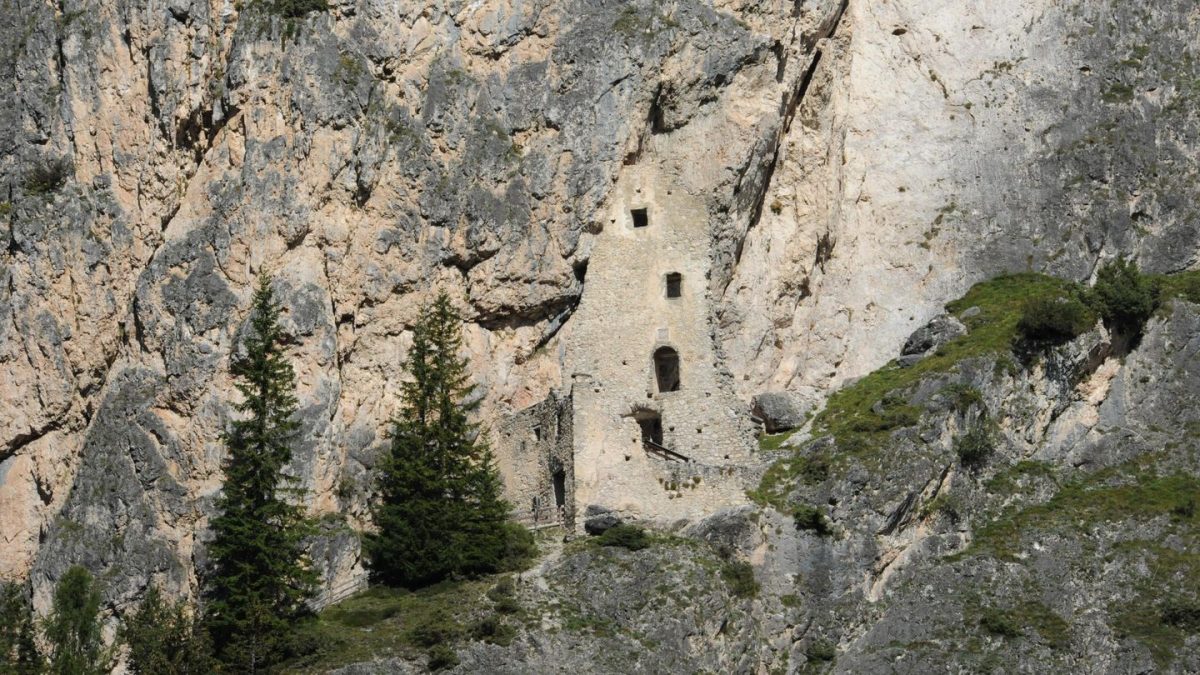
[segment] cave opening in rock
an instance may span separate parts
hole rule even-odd
[[[631,216],[634,229],[635,228],[642,228],[647,227],[649,223],[648,216],[648,209],[644,208],[631,209]]]

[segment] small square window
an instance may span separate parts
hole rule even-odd
[[[679,273],[670,273],[666,275],[666,298],[677,298],[681,297],[682,291],[682,275]]]
[[[643,228],[648,226],[648,210],[645,208],[631,209],[632,223],[634,228]]]

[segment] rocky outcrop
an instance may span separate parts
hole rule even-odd
[[[340,514],[316,549],[330,587],[357,578],[356,551],[344,528],[362,526],[371,470],[397,399],[398,368],[419,303],[438,287],[460,296],[484,421],[537,402],[570,379],[562,355],[614,189],[639,161],[652,162],[709,215],[704,334],[720,376],[746,404],[760,391],[815,401],[890,361],[904,340],[977,280],[1026,269],[1086,280],[1099,262],[1126,253],[1155,273],[1195,268],[1200,252],[1193,202],[1198,117],[1191,3],[1173,0],[1148,5],[1099,0],[968,3],[727,0],[388,2],[332,0],[327,11],[277,17],[266,2],[63,0],[0,14],[0,210],[0,579],[31,579],[41,610],[55,579],[74,561],[107,578],[106,604],[119,612],[152,580],[192,593],[222,456],[219,440],[234,394],[225,369],[243,326],[252,276],[264,270],[277,276],[305,423],[293,470],[304,482],[313,514]],[[868,437],[877,453],[796,436],[804,471],[787,504],[822,508],[834,533],[821,533],[820,518],[766,513],[760,526],[782,538],[738,543],[759,566],[767,597],[755,612],[767,653],[741,657],[741,637],[706,655],[683,634],[711,628],[711,612],[661,637],[697,668],[717,670],[824,659],[836,645],[836,670],[943,667],[939,649],[969,654],[979,670],[1004,659],[1003,649],[1068,670],[1196,669],[1195,638],[1169,628],[1156,643],[1137,608],[1157,602],[1146,587],[1172,588],[1181,569],[1138,561],[1188,561],[1186,517],[1079,512],[1080,531],[1051,518],[1037,530],[1044,504],[1071,513],[1073,490],[1151,490],[1175,474],[1194,475],[1192,381],[1194,308],[1177,302],[1124,361],[1106,359],[1100,330],[1033,364],[979,357],[903,392],[870,400],[889,435]],[[953,440],[972,430],[999,434],[992,461],[962,468]],[[1037,534],[1005,550],[986,526],[1002,516]],[[1037,636],[971,632],[984,621],[1001,632],[1010,612],[1022,612]],[[1136,462],[1151,457],[1157,472],[1141,484]],[[581,570],[596,588],[624,582]],[[1165,548],[1148,550],[1138,532],[1154,533]],[[975,597],[925,590],[978,587]]]
[[[795,15],[792,5],[681,3],[438,3],[409,7],[347,1],[301,16],[277,16],[266,2],[125,5],[67,1],[0,16],[6,81],[16,94],[0,102],[5,246],[0,258],[0,367],[4,374],[0,445],[5,513],[0,520],[0,576],[33,579],[41,599],[72,554],[72,525],[147,536],[157,553],[99,546],[87,560],[98,574],[165,576],[172,589],[187,592],[219,474],[220,436],[234,394],[225,370],[245,316],[251,277],[261,270],[275,274],[283,302],[306,427],[292,470],[304,480],[314,514],[337,512],[361,526],[371,465],[396,401],[398,366],[417,307],[436,287],[453,289],[470,321],[466,337],[487,418],[540,400],[562,380],[558,342],[585,281],[591,241],[615,178],[651,144],[678,147],[670,162],[719,157],[690,187],[717,213],[748,197],[741,180],[763,180],[765,138],[778,137],[783,120],[775,100],[802,79],[815,37],[826,31],[835,3],[816,4]],[[118,608],[137,592],[123,582],[112,584],[108,600]]]
[[[1200,517],[1195,504],[1200,484],[1200,410],[1188,404],[1200,389],[1200,305],[1175,300],[1149,323],[1138,347],[1123,358],[1108,354],[1109,335],[1100,327],[1068,343],[1021,355],[1023,347],[964,358],[910,377],[912,370],[889,365],[837,395],[811,428],[820,431],[839,407],[862,398],[863,388],[904,375],[908,383],[880,391],[896,422],[886,430],[855,431],[798,440],[780,467],[790,478],[773,485],[770,471],[761,489],[770,505],[724,510],[681,530],[677,536],[658,535],[647,550],[603,549],[579,540],[522,576],[522,600],[532,616],[509,647],[470,642],[455,647],[462,662],[454,672],[541,672],[563,667],[588,673],[710,671],[729,672],[1058,672],[1193,672],[1200,663],[1200,633],[1192,617],[1200,603],[1191,582],[1200,571]],[[749,598],[732,592],[730,569],[742,560],[751,563],[758,588]],[[409,672],[411,660],[395,659],[348,667],[346,673]],[[963,452],[965,437],[987,428],[990,448],[976,459]],[[995,329],[967,320],[975,331]]]

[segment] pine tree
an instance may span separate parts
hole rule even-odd
[[[305,558],[303,540],[313,531],[304,514],[296,479],[282,473],[292,457],[292,443],[299,429],[293,369],[282,354],[282,330],[279,324],[280,307],[275,300],[268,277],[261,276],[253,299],[252,316],[243,354],[232,359],[231,370],[243,400],[234,408],[246,418],[233,421],[223,439],[229,451],[224,466],[225,482],[216,506],[220,514],[211,522],[214,538],[208,549],[214,562],[206,584],[205,626],[213,640],[217,656],[238,672],[256,673],[285,656],[293,620],[306,613],[305,600],[311,596],[317,578]]]
[[[468,417],[479,401],[471,401],[467,360],[461,357],[461,319],[444,292],[423,312],[414,329],[413,343],[403,367],[410,379],[402,384],[402,407],[392,424],[391,444],[382,464],[378,500],[372,507],[377,532],[367,534],[364,543],[370,569],[384,583],[408,586],[425,585],[453,575],[465,575],[496,571],[532,552],[532,538],[525,529],[506,521],[510,506],[501,498],[501,485],[492,454],[477,427]]]
[[[138,609],[122,627],[119,639],[128,646],[127,667],[130,673],[150,675],[206,675],[214,671],[216,665],[211,657],[211,644],[205,630],[194,618],[182,600],[172,604],[165,601],[157,587],[151,587]]]
[[[44,634],[51,647],[49,672],[55,675],[105,675],[111,671],[113,664],[113,649],[104,647],[99,613],[101,597],[97,582],[84,567],[72,566],[60,580],[55,589],[52,612],[45,622]]]
[[[34,625],[30,604],[16,583],[5,583],[0,594],[0,673],[15,675],[34,675],[43,672],[44,663],[36,645]]]

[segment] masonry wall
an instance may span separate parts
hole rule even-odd
[[[650,167],[628,167],[616,187],[610,212],[594,242],[584,293],[574,317],[566,356],[574,403],[576,499],[581,508],[594,503],[645,519],[666,521],[703,516],[718,507],[745,502],[743,482],[736,474],[750,462],[752,432],[747,411],[717,367],[709,316],[710,218],[701,200],[676,187],[671,178]],[[681,390],[668,392],[657,391],[652,354],[663,345],[677,350],[680,361]],[[636,416],[653,412],[662,416],[663,445],[690,461],[673,461],[645,452]],[[666,275],[673,272],[683,274],[681,298],[667,298]],[[648,226],[635,228],[631,210],[647,208]]]
[[[567,527],[574,527],[574,476],[572,395],[553,392],[546,400],[505,417],[492,434],[492,443],[504,483],[506,497],[514,507],[513,516],[525,524],[536,525],[562,521]],[[563,504],[560,508],[557,502],[555,480],[556,473],[561,476]]]

